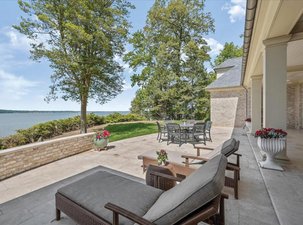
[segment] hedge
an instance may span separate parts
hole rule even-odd
[[[60,135],[66,132],[74,131],[80,129],[80,116],[76,116],[70,118],[50,121],[48,122],[38,124],[26,129],[21,129],[17,130],[16,134],[11,135],[6,137],[0,138],[0,149],[5,149],[27,144],[52,138]],[[87,115],[87,123],[88,127],[91,127],[108,123],[112,123],[132,121],[139,121],[145,120],[147,119],[139,115],[133,114],[129,114],[123,115],[119,113],[115,113],[105,116],[99,116],[92,113]]]

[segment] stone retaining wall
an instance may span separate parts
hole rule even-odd
[[[83,134],[66,137],[42,142],[25,145],[0,151],[0,180],[7,178],[31,169],[44,165],[57,160],[89,150],[93,148],[92,141],[92,137],[95,133],[86,133],[88,134]]]

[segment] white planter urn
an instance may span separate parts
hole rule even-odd
[[[279,154],[281,152],[285,149],[286,143],[286,139],[284,138],[264,138],[258,137],[257,143],[260,149],[265,152],[266,156],[266,160],[264,161],[259,162],[259,163],[262,168],[271,169],[282,171],[283,171],[283,169],[280,165],[276,163],[275,159],[275,155]]]
[[[248,121],[245,121],[245,125],[247,128],[249,133],[251,133],[252,129],[252,123]]]

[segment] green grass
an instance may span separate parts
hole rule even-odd
[[[105,129],[109,131],[111,134],[110,138],[110,142],[112,142],[124,139],[140,136],[155,133],[157,133],[157,125],[154,123],[129,123],[127,124],[114,124],[106,126]]]

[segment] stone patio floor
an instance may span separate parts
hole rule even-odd
[[[185,144],[180,147],[174,144],[158,143],[155,134],[115,142],[111,143],[108,151],[97,152],[92,150],[45,165],[0,182],[0,224],[7,225],[52,224],[61,225],[76,224],[64,215],[62,221],[54,221],[55,216],[54,195],[57,189],[88,174],[105,167],[126,173],[136,177],[141,181],[144,176],[141,166],[141,162],[136,157],[146,151],[163,149],[183,152],[192,154],[196,153],[191,144]],[[232,135],[241,142],[239,151],[243,156],[241,160],[241,179],[239,185],[239,200],[235,200],[232,189],[224,187],[224,192],[230,195],[226,203],[226,225],[299,225],[303,224],[303,196],[301,191],[303,186],[303,163],[302,144],[297,142],[303,137],[301,132],[289,131],[288,148],[289,162],[283,164],[284,172],[265,170],[258,167],[257,160],[259,156],[254,138],[246,135],[242,129],[237,129],[214,127],[212,131],[213,142],[207,142],[207,147],[216,147]]]

